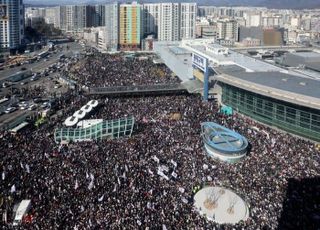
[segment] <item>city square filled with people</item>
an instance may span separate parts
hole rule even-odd
[[[143,56],[139,58],[135,58],[131,56],[118,54],[117,55],[99,54],[95,54],[94,56],[90,56],[83,60],[70,71],[71,74],[78,83],[83,86],[92,87],[124,86],[141,85],[170,84],[179,83],[179,78],[171,76],[171,73],[165,65],[155,65],[150,57]]]
[[[277,229],[283,213],[289,179],[293,178],[299,181],[309,178],[318,178],[320,174],[320,155],[313,142],[268,127],[237,113],[230,116],[219,113],[219,107],[213,102],[204,102],[200,95],[142,96],[110,98],[88,96],[70,91],[56,102],[56,110],[60,111],[61,117],[49,119],[39,128],[31,126],[14,135],[7,132],[1,133],[0,156],[1,160],[0,167],[1,212],[6,216],[6,221],[2,223],[2,229],[11,229],[14,205],[24,199],[31,199],[32,206],[25,221],[21,224],[21,229],[180,229]],[[101,106],[86,119],[101,118],[105,120],[115,119],[127,116],[134,116],[136,123],[132,137],[109,140],[89,141],[64,144],[55,143],[53,137],[54,129],[62,124],[65,119],[93,98],[98,99]],[[250,218],[235,225],[220,225],[201,216],[193,205],[193,187],[206,185],[221,186],[231,189],[241,196],[249,205]],[[135,70],[121,63],[113,64],[118,57],[101,56],[94,64],[85,64],[83,71],[73,74],[81,84],[106,85],[146,84],[158,82],[156,78],[143,71],[150,69],[145,59],[140,69]],[[213,159],[205,153],[201,136],[201,122],[212,121],[238,132],[247,138],[251,147],[249,154],[241,162],[230,164]],[[301,229],[316,229],[312,222],[304,222],[303,215],[319,220],[319,207],[315,204],[298,217]],[[298,193],[298,188],[289,200],[300,202],[302,198],[309,201],[320,197],[320,189],[314,194],[303,190],[303,194]],[[170,78],[170,71],[163,67],[167,77],[160,78],[159,82],[166,83],[177,82],[175,78]],[[112,77],[106,76],[112,69],[123,65],[124,80],[120,79],[122,69]],[[285,229],[292,229],[292,220],[285,220]],[[164,177],[158,174],[159,167],[163,169]],[[90,75],[99,72],[103,78]],[[127,64],[138,66],[132,59]],[[141,78],[150,76],[150,81]],[[105,66],[105,72],[100,70]]]

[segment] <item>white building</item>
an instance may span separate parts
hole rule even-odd
[[[225,39],[229,40],[238,41],[238,25],[237,21],[233,20],[219,20],[217,23],[217,33],[218,39]]]
[[[194,39],[195,37],[195,25],[197,13],[197,4],[195,3],[181,3],[181,12],[180,19],[181,17],[180,28],[180,39]]]
[[[24,33],[24,6],[21,0],[0,0],[0,48],[8,48],[13,50],[17,49],[21,46]]]
[[[118,36],[119,32],[119,25],[118,27],[119,22],[118,18],[119,12],[119,4],[117,3],[112,3],[114,4],[109,4],[105,5],[105,11],[104,9],[105,15],[105,23],[104,21],[105,28],[104,33],[104,37],[103,42],[104,40],[105,47],[107,50],[116,51],[118,47],[118,43],[119,39]],[[100,34],[102,33],[101,31]]]
[[[146,36],[150,34],[154,34],[160,41],[177,41],[183,39],[195,38],[196,33],[195,29],[195,25],[197,12],[197,3],[147,3],[143,5],[143,35]]]
[[[180,37],[179,32],[179,21],[180,17],[179,3],[162,3],[160,9],[160,19],[158,27],[158,40],[161,41],[178,41]]]
[[[248,13],[250,14],[245,14],[246,24],[247,27],[256,27],[261,25],[261,16],[260,12],[259,14],[254,14]]]
[[[81,5],[69,5],[65,6],[60,6],[60,29],[64,31],[65,32],[71,32],[69,33],[77,32],[81,32],[87,25],[87,6]]]

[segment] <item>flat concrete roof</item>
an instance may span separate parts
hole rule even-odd
[[[256,71],[279,71],[284,70],[274,65],[267,63],[263,61],[259,60],[253,58],[237,52],[230,50],[229,50],[227,55],[218,54],[214,54],[213,52],[208,51],[204,45],[191,45],[190,47],[197,51],[201,54],[205,54],[209,59],[213,60],[219,64],[223,65],[226,64],[236,64],[241,67],[253,72]],[[217,49],[222,48],[227,48],[216,44],[210,44],[210,46]]]
[[[233,71],[229,71],[225,69],[220,69],[223,73],[216,76],[217,80],[252,92],[299,105],[317,109],[320,109],[320,81],[308,78],[301,77],[294,75],[278,72],[249,72],[239,71],[237,72]]]
[[[319,58],[319,62],[320,60],[320,53],[314,52],[294,52],[296,53],[291,53],[289,54],[305,58]]]
[[[320,81],[312,79],[299,77],[294,75],[287,74],[279,72],[257,72],[251,73],[240,71],[242,72],[233,72],[232,75],[237,78],[254,83],[273,88],[291,92],[294,93],[305,95],[316,98],[320,98]]]

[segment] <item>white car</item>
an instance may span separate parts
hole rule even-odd
[[[24,107],[28,105],[29,104],[25,101],[21,102],[17,105],[20,107]]]
[[[17,108],[13,107],[8,107],[5,111],[6,114],[8,114],[17,110]]]
[[[34,104],[33,104],[29,106],[28,110],[30,111],[35,110],[37,106]]]

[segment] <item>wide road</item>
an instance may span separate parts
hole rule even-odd
[[[58,61],[60,55],[64,54],[68,56],[69,55],[71,56],[80,51],[84,49],[83,48],[82,46],[75,42],[71,42],[73,43],[68,43],[60,45],[58,46],[63,47],[62,52],[58,51],[55,55],[52,51],[50,55],[52,57],[48,58],[42,58],[37,62],[36,62],[29,64],[25,64],[17,67],[11,68],[7,68],[4,70],[0,71],[0,80],[4,80],[10,76],[20,71],[22,67],[24,67],[28,70],[32,70],[34,72],[39,72],[45,69],[54,63]],[[67,46],[69,46],[69,50],[66,49]],[[48,59],[47,60],[47,61],[44,60]]]
[[[61,52],[59,51],[55,54],[52,53],[48,61],[43,61],[44,57],[41,61],[31,64],[28,64],[18,67],[7,69],[0,72],[0,80],[4,79],[13,74],[19,71],[22,67],[26,67],[28,70],[32,70],[34,72],[40,72],[44,70],[52,64],[58,62],[60,54],[64,54],[67,56],[72,56],[77,53],[81,52],[84,48],[76,42],[59,45],[65,47]],[[46,99],[52,95],[62,95],[68,90],[68,86],[64,84],[58,84],[59,88],[56,88],[57,84],[56,83],[59,76],[59,72],[48,74],[50,75],[46,77],[41,77],[35,81],[30,81],[30,77],[19,82],[13,83],[13,87],[18,89],[21,88],[32,88],[36,86],[40,86],[44,87],[45,95],[42,99]],[[18,110],[12,113],[8,114],[1,114],[3,112],[13,103],[14,103],[18,100],[12,99],[0,105],[0,127],[5,123],[16,119],[26,113],[30,113],[31,111],[18,109]],[[3,98],[13,88],[9,87],[7,88],[0,88],[0,98]],[[68,51],[66,48],[67,44],[70,47]],[[21,85],[21,82],[25,82],[25,85]],[[33,103],[31,99],[29,102]]]

